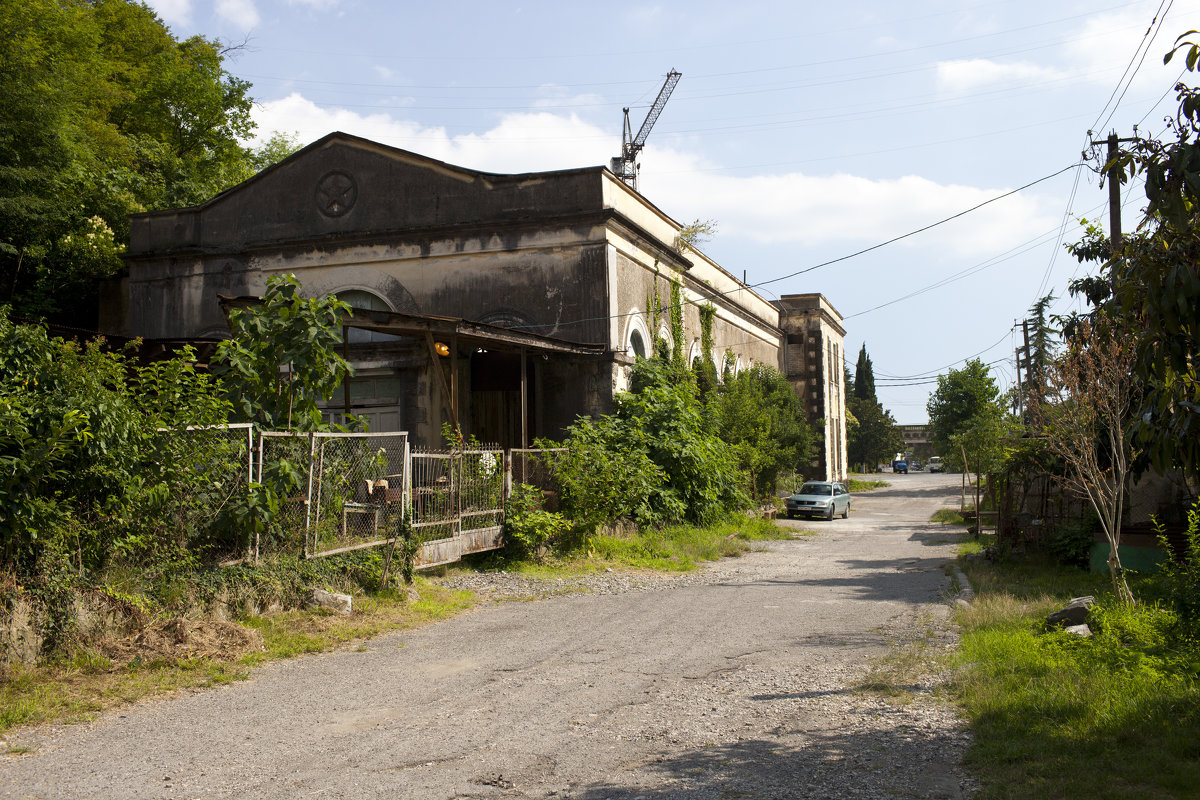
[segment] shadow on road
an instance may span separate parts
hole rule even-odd
[[[920,792],[918,796],[953,797],[966,795],[961,778],[951,766],[961,758],[963,741],[952,733],[923,730],[912,725],[850,733],[794,730],[782,734],[803,742],[797,746],[784,746],[777,740],[749,740],[686,750],[677,754],[665,755],[635,767],[628,783],[610,781],[577,788],[570,796],[590,800],[618,800],[711,797],[795,797],[828,798],[893,796],[891,790],[899,785]]]
[[[764,579],[741,583],[723,583],[714,585],[739,591],[748,586],[766,586],[823,587],[854,600],[918,602],[926,602],[936,599],[943,583],[942,567],[948,559],[939,558],[868,559],[841,560],[836,563],[853,571],[853,575],[818,578]],[[923,582],[914,581],[914,573],[931,573],[931,577]]]

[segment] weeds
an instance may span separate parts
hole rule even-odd
[[[954,690],[974,729],[974,743],[966,759],[984,781],[983,798],[1107,798],[1192,796],[1200,777],[1200,692],[1191,662],[1198,660],[1195,642],[1179,637],[1174,613],[1154,604],[1125,605],[1115,601],[1107,577],[1065,568],[1047,561],[991,564],[976,561],[963,564],[978,594],[973,604],[956,612],[963,634],[954,662]],[[1090,619],[1093,634],[1090,639],[1044,628],[1044,614],[1063,606],[1068,598],[1090,593],[1099,599]],[[1144,578],[1134,590],[1150,587]]]

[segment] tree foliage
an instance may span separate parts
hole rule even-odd
[[[859,465],[871,470],[877,464],[890,461],[893,454],[904,449],[903,436],[892,415],[875,399],[853,397],[847,403],[849,416],[855,420],[853,427],[848,422],[847,439],[848,459],[852,465]]]
[[[991,415],[998,406],[999,390],[986,365],[976,358],[967,362],[964,367],[938,376],[938,384],[927,404],[930,435],[936,451],[951,459],[955,459],[953,436],[964,432],[971,424],[972,419],[982,414]]]
[[[792,470],[799,471],[812,461],[817,436],[805,419],[795,390],[780,371],[767,365],[756,364],[728,380],[720,393],[717,408],[717,429],[722,440],[733,448],[739,467],[748,475],[751,492],[757,498],[772,498],[780,472]]]
[[[874,401],[876,397],[876,390],[872,364],[864,343],[858,356],[853,384],[853,394],[856,398]]]
[[[69,316],[74,324],[93,317],[97,283],[121,270],[119,254],[127,242],[129,213],[198,203],[247,178],[280,148],[268,149],[260,157],[240,143],[253,131],[249,86],[223,69],[229,51],[219,42],[197,36],[178,41],[146,5],[125,0],[31,0],[0,4],[0,80],[5,88],[5,102],[0,105],[0,301],[10,301],[19,314]]]
[[[352,367],[338,352],[342,341],[341,320],[351,307],[335,297],[304,298],[299,281],[291,274],[269,278],[261,305],[231,310],[229,315],[232,337],[219,345],[213,361],[214,372],[222,379],[236,421],[255,422],[268,429],[312,431],[326,428],[318,404],[327,401],[352,373]]]
[[[1137,354],[1135,337],[1125,329],[1084,321],[1068,340],[1066,349],[1053,361],[1048,378],[1060,402],[1045,409],[1044,439],[1050,450],[1065,461],[1067,484],[1089,501],[1099,518],[1110,546],[1109,565],[1115,591],[1125,600],[1132,599],[1122,571],[1119,556],[1120,533],[1129,474],[1135,451],[1126,430],[1131,413],[1140,403],[1142,386],[1134,371]]]
[[[1123,183],[1140,174],[1145,180],[1146,214],[1115,253],[1105,233],[1088,222],[1083,240],[1069,248],[1079,260],[1100,263],[1101,275],[1073,283],[1072,293],[1085,295],[1095,308],[1137,335],[1134,369],[1144,388],[1140,406],[1131,418],[1131,436],[1151,466],[1160,471],[1176,467],[1186,470],[1194,481],[1200,481],[1200,384],[1196,366],[1200,359],[1200,89],[1180,83],[1176,86],[1178,105],[1176,113],[1168,119],[1169,135],[1162,139],[1137,139],[1109,166]],[[1179,37],[1164,61],[1183,53],[1187,71],[1196,72],[1200,59],[1199,33],[1190,31]]]
[[[746,503],[734,452],[711,431],[689,370],[673,362],[668,356],[640,360],[634,365],[630,391],[617,396],[615,413],[595,418],[582,418],[568,428],[563,452],[555,458],[556,475],[561,483],[563,508],[576,523],[588,530],[625,518],[642,527],[684,520],[702,525]]]

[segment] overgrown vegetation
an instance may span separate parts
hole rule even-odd
[[[296,149],[291,140],[279,135],[257,151],[243,145],[254,130],[248,84],[224,69],[232,49],[228,44],[196,35],[179,41],[147,5],[123,0],[67,2],[34,0],[0,5],[0,70],[6,98],[0,109],[0,302],[10,303],[22,317],[52,317],[71,325],[94,327],[99,283],[119,273],[132,213],[197,204],[242,181]]]
[[[985,782],[982,798],[1103,798],[1191,796],[1200,777],[1197,742],[1200,731],[1200,642],[1197,638],[1196,586],[1200,561],[1200,514],[1194,508],[1189,517],[1187,560],[1171,562],[1159,573],[1130,577],[1131,588],[1143,601],[1132,605],[1115,592],[1106,576],[1089,574],[1040,557],[992,562],[975,558],[962,563],[978,595],[969,607],[960,610],[956,618],[963,630],[960,649],[954,657],[954,691],[971,721],[975,739],[967,759]],[[1071,597],[1089,594],[1098,599],[1089,620],[1091,638],[1046,628],[1045,614],[1062,608]]]

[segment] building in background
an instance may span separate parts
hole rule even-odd
[[[776,303],[780,311],[780,326],[785,334],[782,349],[783,371],[800,398],[809,421],[823,435],[823,447],[814,466],[821,479],[840,481],[847,479],[846,409],[844,375],[844,330],[841,316],[821,293],[783,295]]]

